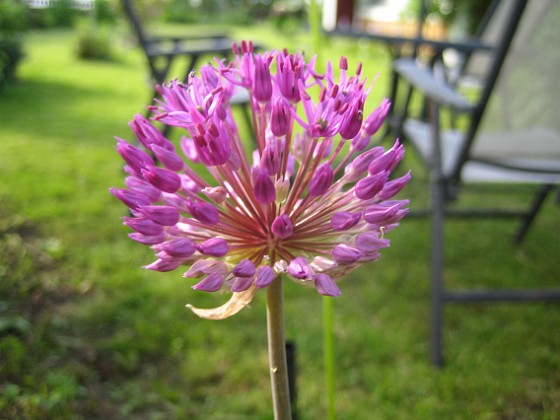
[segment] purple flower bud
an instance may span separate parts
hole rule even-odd
[[[408,213],[408,209],[401,209],[403,203],[399,202],[395,203],[387,202],[385,203],[368,206],[364,212],[364,219],[370,224],[381,227],[395,223]]]
[[[125,183],[128,188],[142,194],[146,195],[149,199],[151,204],[160,200],[161,196],[161,190],[155,187],[148,182],[136,176],[130,176],[125,179]]]
[[[365,232],[367,233],[362,233],[356,236],[354,240],[354,243],[357,249],[361,250],[367,253],[370,252],[375,251],[379,249],[389,247],[390,241],[386,239],[380,238],[377,233],[369,232]]]
[[[339,132],[342,138],[347,139],[353,139],[357,135],[360,130],[362,123],[363,116],[363,112],[361,104],[361,100],[356,100],[350,107],[346,112],[341,123],[340,131]]]
[[[144,235],[140,233],[136,232],[134,233],[130,233],[128,236],[135,241],[146,245],[153,245],[158,244],[164,241],[165,237],[164,233],[163,233],[156,235]]]
[[[183,168],[184,164],[183,160],[173,151],[162,147],[157,145],[153,145],[152,150],[157,159],[167,168],[173,171],[179,171]]]
[[[236,277],[231,287],[232,291],[237,293],[242,292],[246,290],[250,287],[254,280],[254,276],[249,276],[251,277]]]
[[[193,140],[184,136],[183,136],[180,143],[181,149],[186,157],[191,161],[194,163],[200,163],[200,161],[196,147]]]
[[[408,173],[396,179],[390,181],[386,183],[382,190],[379,194],[379,198],[382,200],[387,200],[393,197],[401,191],[402,189],[408,182],[411,178],[410,170]]]
[[[356,197],[363,200],[367,200],[372,198],[381,191],[384,185],[387,180],[389,173],[387,172],[383,172],[378,174],[368,176],[358,181],[355,186],[355,193]]]
[[[364,129],[370,136],[376,133],[379,129],[383,123],[389,110],[390,106],[390,101],[385,98],[381,103],[365,120],[363,125]]]
[[[304,257],[299,256],[290,261],[287,271],[291,276],[297,279],[308,280],[313,278],[314,274],[313,270],[309,265],[307,261]]]
[[[131,209],[138,210],[140,206],[149,205],[151,202],[149,198],[144,194],[134,191],[123,189],[114,188],[110,188],[109,191],[117,198]]]
[[[145,206],[147,205],[141,207],[141,210],[144,215],[153,221],[163,226],[174,226],[180,219],[180,214],[178,210],[174,207],[168,206]]]
[[[281,97],[274,97],[271,109],[270,124],[270,129],[274,135],[280,137],[286,135],[290,127],[292,119],[291,111],[289,106],[285,99]]]
[[[168,141],[158,129],[151,124],[152,123],[140,114],[136,114],[133,121],[129,124],[136,136],[140,143],[144,145],[150,151],[152,144],[155,144],[165,148],[171,148],[172,144]]]
[[[288,215],[280,215],[274,220],[271,226],[272,233],[278,238],[283,239],[288,237],[293,234],[293,226],[290,219]]]
[[[151,220],[147,218],[143,217],[139,217],[135,218],[125,217],[123,225],[124,224],[130,227],[136,231],[144,235],[151,236],[158,235],[163,232],[163,227],[155,223]]]
[[[219,213],[217,208],[213,205],[209,203],[200,201],[188,201],[187,206],[189,213],[197,220],[206,225],[214,225],[218,223],[219,219]]]
[[[313,175],[310,182],[309,187],[309,195],[313,197],[321,195],[327,192],[331,185],[334,177],[334,173],[332,169],[328,163],[323,163],[318,167],[316,171]]]
[[[342,231],[347,230],[353,227],[360,221],[361,217],[361,213],[341,212],[337,212],[339,213],[335,213],[331,219],[331,226],[334,230],[338,231]]]
[[[318,293],[325,296],[338,297],[342,293],[336,284],[329,275],[323,273],[319,273],[315,278],[315,286]]]
[[[116,150],[123,159],[136,174],[140,176],[142,168],[148,166],[153,166],[154,162],[153,158],[146,152],[138,148],[119,138],[117,138],[118,142],[117,145]]]
[[[150,182],[152,185],[161,190],[170,193],[174,193],[180,189],[181,185],[181,180],[178,175],[171,171],[170,170],[154,166],[153,166],[142,169],[142,174],[146,180]]]
[[[192,277],[199,277],[205,274],[211,274],[217,272],[223,275],[228,274],[228,269],[226,264],[222,261],[208,260],[204,259],[200,259],[195,261],[189,269],[183,276],[187,278]]]
[[[217,203],[223,203],[227,196],[227,191],[224,187],[220,186],[216,187],[207,187],[202,190],[204,194],[205,194],[211,199]]]
[[[271,76],[269,68],[269,64],[267,64],[261,55],[256,55],[254,61],[253,91],[254,96],[257,101],[262,102],[266,102],[270,100],[272,93],[272,87]]]
[[[255,285],[259,288],[263,288],[267,286],[273,282],[276,276],[275,272],[271,267],[267,266],[260,266],[257,270],[256,274]]]
[[[222,122],[215,118],[213,122],[209,125],[208,130],[202,135],[198,135],[194,136],[194,142],[197,152],[197,154],[201,162],[209,166],[216,166],[225,164],[228,160],[231,154],[231,150],[229,138],[223,126]]]
[[[349,246],[344,244],[340,244],[334,247],[331,254],[335,261],[339,263],[347,264],[351,264],[357,262],[364,254],[364,252],[358,249]]]
[[[217,257],[221,257],[227,254],[229,247],[225,239],[221,238],[212,238],[200,243],[197,247],[198,251],[206,255]]]
[[[156,247],[157,251],[162,251],[173,257],[179,258],[183,258],[191,256],[196,250],[194,243],[188,238],[177,238],[165,242]]]
[[[280,169],[281,162],[275,146],[266,146],[263,151],[260,161],[260,167],[266,169],[269,175],[275,175]]]
[[[215,292],[221,289],[222,285],[223,285],[224,279],[223,275],[217,272],[214,272],[192,287],[193,289],[202,291],[211,292]]]
[[[368,168],[369,173],[372,175],[381,172],[385,171],[390,172],[394,170],[397,166],[404,156],[404,148],[397,140],[391,149],[390,149],[382,155],[372,161]]]
[[[156,271],[162,272],[166,272],[171,271],[175,269],[181,264],[181,260],[169,260],[159,259],[154,262],[148,265],[144,266],[144,268]]]
[[[256,269],[254,265],[251,261],[247,259],[243,259],[233,268],[232,273],[237,277],[252,277],[256,274]]]
[[[259,203],[264,204],[268,204],[275,201],[276,195],[275,188],[274,184],[269,175],[267,170],[256,167],[253,167],[252,173],[254,185],[254,191],[255,197]]]
[[[372,161],[376,158],[382,155],[384,151],[383,147],[377,146],[359,155],[353,160],[352,164],[352,170],[360,174],[365,172],[368,168]]]

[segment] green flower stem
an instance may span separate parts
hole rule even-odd
[[[269,361],[274,413],[275,420],[291,420],[291,415],[290,398],[289,393],[287,363],[285,345],[284,320],[283,289],[283,283],[280,275],[267,288],[267,320]]]
[[[327,403],[327,420],[334,420],[336,416],[335,413],[335,406],[334,379],[335,375],[334,368],[334,350],[333,327],[333,297],[323,296],[323,332],[324,342],[323,346],[324,358],[325,379]]]

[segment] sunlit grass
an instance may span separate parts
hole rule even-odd
[[[0,93],[0,219],[7,221],[19,214],[25,223],[0,224],[2,244],[0,266],[0,411],[16,418],[134,418],[271,419],[263,295],[233,319],[217,322],[199,320],[184,308],[186,303],[209,307],[223,302],[228,297],[193,292],[181,273],[151,273],[139,267],[152,261],[151,251],[129,240],[119,218],[126,214],[123,206],[108,194],[108,187],[124,183],[120,160],[114,151],[114,135],[130,138],[127,122],[143,108],[150,93],[141,55],[118,36],[119,60],[112,63],[75,60],[73,32],[32,32],[26,42],[27,57],[20,71],[19,82]],[[426,221],[409,219],[388,236],[393,241],[379,262],[358,269],[340,285],[344,295],[334,302],[337,370],[337,409],[340,419],[447,418],[555,418],[560,410],[559,306],[542,304],[458,306],[446,309],[445,336],[447,367],[439,372],[428,363],[429,277],[429,229]],[[515,287],[533,283],[554,285],[560,277],[558,265],[558,209],[549,201],[523,246],[515,247],[509,242],[517,224],[509,221],[455,222],[448,231],[448,264],[446,272],[452,284],[462,286],[484,284]],[[322,360],[321,299],[313,290],[286,284],[287,335],[297,345],[299,410],[302,419],[321,419],[324,412]],[[372,110],[387,93],[389,74],[388,54],[378,45],[345,40],[331,40],[323,54],[330,56],[348,55],[351,65],[362,59],[372,78],[381,73],[368,105]],[[310,42],[302,33],[283,34],[262,25],[249,34],[248,29],[230,28],[237,38],[252,38],[268,47],[307,49]],[[413,167],[415,178],[404,195],[414,197],[413,206],[425,203],[425,175],[410,155],[403,166]]]

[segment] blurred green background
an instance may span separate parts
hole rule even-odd
[[[113,418],[156,419],[266,419],[272,418],[267,360],[264,294],[258,295],[252,306],[233,318],[217,322],[198,319],[184,307],[186,303],[210,307],[225,301],[228,297],[195,292],[179,272],[157,273],[140,268],[153,260],[152,251],[129,240],[121,223],[125,207],[107,192],[109,187],[123,185],[121,160],[114,150],[115,136],[131,139],[127,121],[144,109],[151,91],[143,57],[114,1],[98,1],[96,12],[71,9],[63,4],[49,9],[22,9],[14,0],[1,0],[0,21],[15,46],[18,67],[0,88],[0,418],[45,419]],[[344,295],[335,300],[336,405],[339,419],[560,419],[560,306],[549,304],[477,304],[446,308],[444,336],[447,366],[439,372],[428,362],[429,284],[429,241],[427,220],[409,219],[389,235],[393,247],[384,251],[381,260],[354,271],[340,286]],[[558,207],[549,201],[523,244],[514,248],[510,240],[517,222],[499,220],[452,222],[448,230],[447,277],[451,284],[517,287],[533,284],[555,285],[559,277]],[[160,33],[198,33],[208,30],[226,30],[235,39],[251,39],[269,48],[312,51],[302,3],[294,2],[287,13],[274,15],[274,2],[236,1],[151,1],[141,2],[143,14]],[[288,338],[297,345],[299,418],[323,419],[325,410],[322,361],[321,298],[313,291],[286,284],[286,325]],[[323,54],[335,62],[344,54],[353,68],[360,60],[370,81],[379,74],[365,108],[372,111],[388,93],[390,57],[384,46],[368,40],[325,39]],[[401,195],[411,198],[413,208],[426,204],[426,175],[412,153],[407,154],[402,170],[412,168],[414,179]],[[475,195],[471,201],[486,200]]]

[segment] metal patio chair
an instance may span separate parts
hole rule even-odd
[[[204,56],[210,56],[227,57],[231,52],[232,40],[224,34],[200,35],[192,35],[179,37],[175,36],[152,36],[146,30],[136,9],[134,0],[121,0],[123,10],[130,23],[138,42],[144,53],[154,86],[167,82],[173,65],[178,60],[184,60],[182,81],[186,82],[190,73],[194,70],[200,58]],[[158,94],[155,90],[150,100]]]
[[[179,60],[183,60],[181,80],[186,83],[191,72],[195,70],[201,58],[206,57],[211,58],[215,57],[226,58],[231,56],[233,40],[224,34],[208,34],[179,36],[152,36],[146,31],[135,6],[135,0],[121,0],[123,10],[130,23],[139,45],[142,49],[148,66],[153,91],[148,103],[152,102],[153,98],[157,97],[157,86],[168,82],[174,65]],[[252,135],[252,121],[248,110],[249,100],[248,92],[240,90],[233,95],[230,101],[232,105],[240,106],[243,116]],[[166,126],[163,134],[167,136],[171,130],[170,126]],[[145,113],[147,118],[151,112],[148,108]],[[260,46],[255,45],[255,49],[260,49]]]
[[[553,0],[502,0],[499,6],[504,25],[493,44],[478,51],[474,49],[469,52],[469,65],[482,62],[476,56],[481,54],[485,64],[479,64],[481,86],[468,88],[469,100],[462,94],[460,77],[452,83],[438,71],[440,54],[426,66],[411,58],[395,59],[394,70],[400,79],[399,84],[404,80],[428,102],[428,115],[422,112],[419,118],[411,118],[407,103],[401,114],[402,128],[405,138],[421,156],[429,171],[430,201],[428,212],[431,219],[432,250],[431,254],[432,280],[431,361],[438,366],[443,366],[442,334],[444,304],[488,301],[547,301],[560,299],[560,288],[550,288],[511,290],[450,290],[444,286],[444,225],[449,217],[518,217],[523,221],[514,239],[519,243],[524,237],[547,196],[560,185],[560,133],[559,92],[556,76],[560,68],[560,55],[557,51],[560,35],[555,25],[560,17],[560,2]],[[464,209],[457,206],[463,189],[472,184],[498,185],[505,184],[511,187],[534,187],[533,200],[523,209]],[[442,122],[442,109],[449,109],[464,121],[464,129],[447,129]]]

